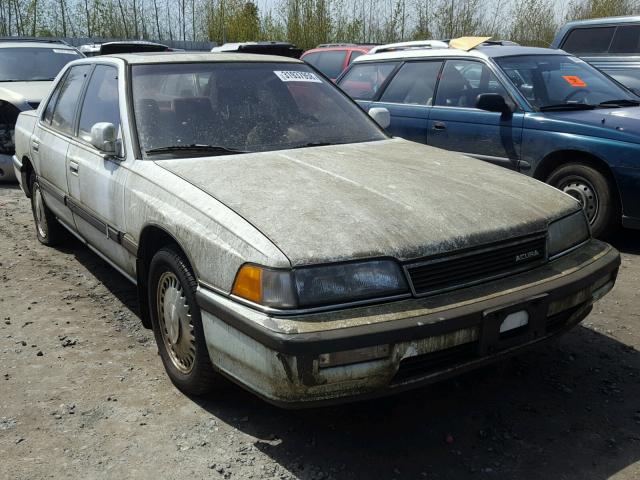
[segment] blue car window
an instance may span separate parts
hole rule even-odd
[[[630,92],[624,89],[591,65],[575,57],[567,55],[528,55],[524,56],[503,57],[495,60],[513,83],[534,107],[545,109],[545,107],[579,103],[597,106],[601,103],[613,100],[638,100]]]
[[[609,53],[616,54],[636,54],[640,53],[640,25],[628,25],[618,27],[614,36],[613,40],[609,49]]]
[[[502,95],[508,104],[513,103],[509,95],[499,80],[486,64],[480,62],[465,60],[448,60],[444,67],[438,87],[435,105],[440,106],[475,108],[477,97],[482,94],[495,93]]]
[[[423,61],[417,62],[406,63],[393,78],[380,99],[383,102],[424,105],[432,105],[438,75],[441,69],[442,61]]]
[[[397,66],[398,62],[371,63],[364,63],[354,64],[351,68],[339,82],[339,86],[351,97],[357,100],[369,100],[373,99],[386,79],[393,70]]]

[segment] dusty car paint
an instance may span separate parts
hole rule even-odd
[[[527,177],[499,169],[457,154],[399,139],[387,141],[292,150],[211,159],[171,160],[156,163],[193,184],[231,208],[261,231],[281,249],[294,266],[298,265],[390,255],[404,261],[546,229],[547,223],[576,210],[580,205],[571,197]],[[522,200],[536,195],[536,202]]]

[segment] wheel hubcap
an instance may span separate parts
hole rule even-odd
[[[599,207],[599,201],[597,193],[595,189],[589,181],[581,177],[573,177],[564,181],[559,188],[566,193],[577,199],[581,204],[590,222],[592,224],[598,213]]]
[[[173,272],[164,272],[160,278],[157,291],[157,308],[159,319],[160,329],[165,347],[174,366],[181,372],[187,374],[192,370],[195,359],[195,337],[189,305],[179,280]]]
[[[36,222],[36,226],[41,237],[46,239],[47,235],[47,229],[45,211],[45,207],[40,188],[36,182],[34,190],[34,213]]]

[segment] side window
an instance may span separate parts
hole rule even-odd
[[[316,67],[317,67],[318,62],[320,57],[320,53],[315,52],[317,53],[311,53],[307,55],[304,56],[303,60],[308,63]]]
[[[399,71],[393,78],[386,89],[381,98],[381,102],[387,102],[422,105],[432,105],[435,88],[438,76],[443,63],[439,61],[425,62],[413,62],[404,64]]]
[[[351,97],[358,100],[370,100],[374,98],[380,87],[397,65],[397,62],[387,62],[383,63],[362,63],[353,65],[340,82],[339,86]]]
[[[439,106],[445,106],[475,108],[478,95],[488,93],[496,93],[502,95],[508,104],[514,104],[499,80],[487,66],[481,62],[464,60],[449,60],[445,64],[438,87],[435,104]]]
[[[91,77],[85,96],[80,117],[79,128],[79,137],[85,141],[89,142],[91,138],[91,130],[92,126],[99,122],[106,122],[114,124],[117,132],[120,126],[120,115],[118,101],[118,96],[117,69],[106,65],[97,65]]]
[[[71,68],[60,90],[59,97],[54,110],[51,123],[52,127],[65,133],[73,134],[75,114],[79,97],[86,78],[91,68],[91,65],[80,65]]]
[[[351,54],[349,61],[349,64],[351,64],[355,59],[364,54],[364,52],[358,51],[352,51]]]
[[[63,76],[58,83],[55,88],[49,100],[43,115],[42,119],[44,123],[51,124],[54,108],[58,99],[62,86],[66,80],[66,76]]]
[[[615,54],[636,54],[640,53],[640,25],[629,25],[627,26],[622,26],[618,27],[613,38],[609,52]]]
[[[582,54],[607,53],[613,36],[615,31],[616,27],[595,27],[593,28],[578,28],[571,31],[561,47],[563,50],[577,55]]]
[[[343,67],[347,52],[343,50],[341,51],[329,51],[320,53],[318,60],[314,65],[319,70],[328,77],[335,80],[343,71]]]

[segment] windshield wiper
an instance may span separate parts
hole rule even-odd
[[[578,103],[564,103],[558,104],[547,105],[539,107],[539,111],[552,111],[573,110],[591,110],[595,108],[595,106],[590,104]]]
[[[313,147],[317,147],[334,145],[338,145],[343,143],[345,142],[308,142],[303,144],[295,145],[288,148],[293,149],[306,148]]]
[[[144,151],[148,155],[177,152],[198,152],[209,153],[219,155],[223,155],[249,153],[249,152],[242,150],[234,149],[222,146],[199,144],[193,144],[189,145],[179,145],[160,147]]]
[[[616,107],[635,106],[640,106],[640,101],[633,100],[627,99],[617,99],[615,100],[609,100],[602,102],[597,105],[600,107]]]

